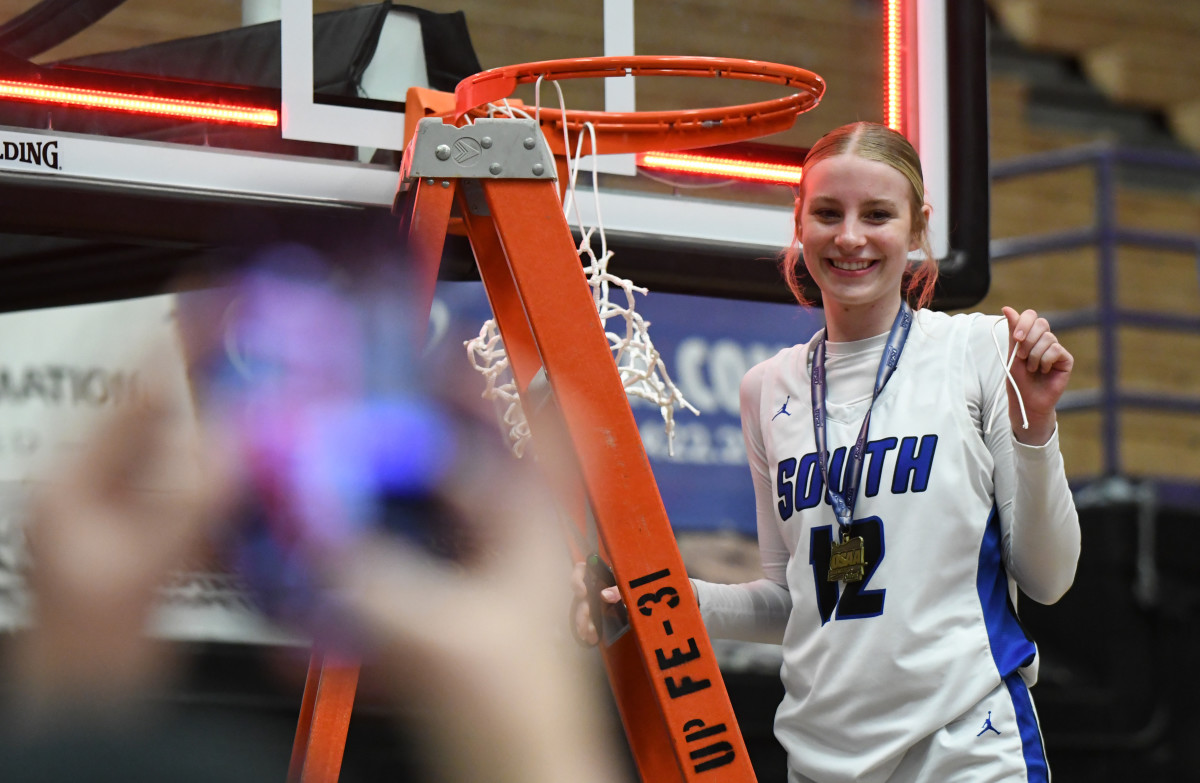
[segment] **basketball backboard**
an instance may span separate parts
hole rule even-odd
[[[403,98],[409,85],[446,89],[478,67],[561,58],[622,54],[688,54],[781,62],[814,70],[828,81],[827,96],[789,131],[722,153],[796,161],[825,130],[858,119],[895,123],[919,145],[933,209],[933,243],[945,273],[938,306],[963,307],[978,301],[987,289],[987,138],[984,12],[982,0],[856,0],[796,3],[620,0],[428,0],[419,9],[346,0],[131,0],[47,49],[30,45],[0,65],[7,81],[61,82],[80,87],[250,105],[278,112],[274,126],[233,131],[221,122],[190,119],[119,120],[102,108],[49,108],[12,94],[0,96],[0,182],[6,198],[0,228],[10,235],[4,309],[151,294],[180,257],[246,241],[290,236],[328,244],[388,241],[404,127]],[[791,188],[650,171],[631,156],[599,156],[599,200],[585,187],[578,195],[584,223],[601,214],[616,254],[613,269],[657,290],[786,302],[774,260],[791,236]],[[737,81],[644,77],[563,83],[566,104],[571,109],[661,110],[737,104],[778,96],[780,87]],[[471,275],[468,248],[451,242],[445,275]],[[64,289],[62,269],[76,270],[85,258],[78,290]],[[0,6],[11,18],[32,4],[12,0]],[[48,257],[60,263],[52,279],[40,277]],[[540,101],[558,102],[553,87],[543,86]],[[884,116],[888,97],[898,100],[892,116]],[[516,96],[533,103],[531,88]]]
[[[705,152],[734,158],[798,163],[809,146],[827,130],[854,120],[875,120],[897,127],[913,140],[922,156],[929,198],[934,207],[931,240],[944,274],[936,305],[945,308],[973,306],[988,288],[988,157],[985,8],[978,0],[848,0],[838,3],[688,0],[668,3],[628,0],[576,0],[566,9],[549,1],[508,9],[502,3],[453,1],[438,9],[462,9],[483,68],[518,62],[609,55],[690,55],[731,57],[784,63],[816,71],[829,85],[821,105],[798,118],[792,130],[746,144]],[[657,290],[784,302],[792,300],[777,273],[777,253],[791,241],[792,186],[756,184],[650,170],[631,155],[601,156],[594,165],[603,173],[597,198],[585,187],[579,194],[585,224],[601,215],[615,251],[613,268]],[[560,82],[568,109],[646,111],[705,108],[777,97],[784,91],[775,85],[705,79],[637,77]],[[538,99],[527,85],[516,94],[526,102],[557,105],[555,88],[545,84]]]

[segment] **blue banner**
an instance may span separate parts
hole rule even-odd
[[[740,426],[739,385],[748,368],[795,343],[807,341],[823,323],[822,312],[791,305],[738,301],[652,292],[637,298],[636,309],[650,324],[650,335],[676,385],[701,415],[677,409],[674,454],[670,455],[662,416],[654,404],[632,399],[632,408],[672,525],[678,531],[730,530],[752,536],[756,533],[753,491]],[[433,338],[461,342],[475,336],[490,312],[480,283],[440,283],[433,314]]]

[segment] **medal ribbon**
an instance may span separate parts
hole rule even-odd
[[[873,395],[856,442],[850,453],[850,462],[843,474],[847,484],[841,493],[834,490],[830,481],[826,421],[826,383],[825,372],[826,338],[823,333],[815,345],[811,376],[812,410],[819,464],[827,495],[834,510],[843,540],[848,537],[862,471],[871,410],[875,401],[896,368],[911,327],[913,314],[908,304],[903,301],[890,330],[877,372]]]

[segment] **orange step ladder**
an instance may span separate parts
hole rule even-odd
[[[399,205],[410,262],[418,267],[424,302],[429,303],[454,209],[462,218],[535,438],[565,442],[578,461],[572,554],[608,565],[626,606],[628,633],[606,633],[600,648],[634,759],[644,783],[749,783],[755,776],[664,507],[563,210],[554,178],[563,171],[550,150],[564,155],[563,113],[542,112],[560,125],[551,133],[532,119],[480,117],[461,127],[456,125],[473,107],[508,96],[517,83],[556,77],[615,76],[641,72],[774,81],[800,90],[789,98],[705,112],[674,125],[660,118],[690,113],[616,115],[615,134],[605,136],[604,152],[691,146],[747,138],[787,129],[799,113],[815,106],[825,88],[818,75],[788,66],[710,58],[626,57],[538,63],[485,72],[460,83],[451,124],[434,115],[416,121],[420,113],[450,115],[441,94],[410,90],[409,120],[417,129],[405,149]],[[318,652],[311,662],[289,775],[289,783],[333,783],[340,767],[358,675],[357,665],[323,660]],[[595,551],[584,551],[580,542],[594,542]]]

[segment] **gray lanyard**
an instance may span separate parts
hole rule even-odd
[[[875,401],[896,368],[911,327],[913,314],[907,302],[902,302],[890,331],[878,368],[872,399],[855,444],[851,451],[845,486],[842,493],[835,491],[830,483],[826,420],[825,335],[820,337],[815,347],[811,377],[812,410],[819,465],[828,496],[835,512],[843,539],[848,537],[861,476],[871,411]]]

